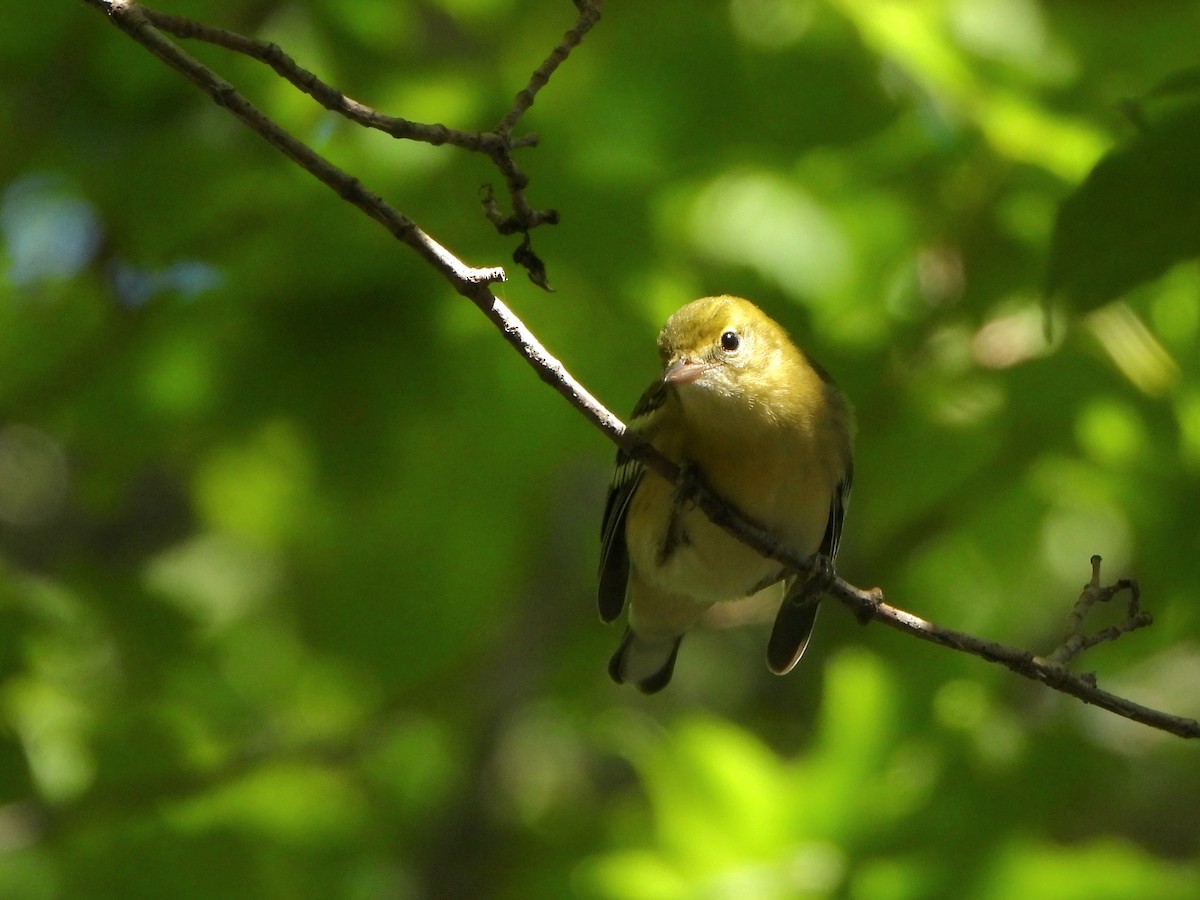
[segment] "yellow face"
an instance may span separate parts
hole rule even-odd
[[[685,305],[669,319],[658,338],[659,353],[665,367],[663,379],[668,384],[681,386],[693,384],[728,395],[742,393],[756,382],[769,378],[772,370],[780,363],[784,346],[790,346],[790,341],[779,326],[748,301],[730,297],[707,297]]]

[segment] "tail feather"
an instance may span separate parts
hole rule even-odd
[[[640,639],[631,629],[627,628],[620,644],[610,660],[608,670],[611,678],[618,684],[634,682],[642,693],[652,694],[661,690],[670,682],[682,636],[680,635],[661,641],[651,642]]]
[[[787,674],[797,663],[807,648],[815,623],[820,601],[825,585],[817,579],[809,579],[788,592],[779,609],[768,644],[767,656],[769,668],[777,675]]]

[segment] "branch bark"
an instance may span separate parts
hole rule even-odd
[[[424,232],[413,221],[269,119],[230,84],[161,34],[159,26],[179,35],[198,37],[262,59],[323,104],[331,101],[339,111],[353,111],[358,107],[338,92],[329,95],[316,77],[298,68],[278,47],[145,9],[131,0],[84,0],[90,5],[105,12],[114,25],[198,86],[261,137],[415,251],[488,317],[537,375],[618,446],[672,484],[679,482],[679,468],[636,434],[586,390],[488,286],[504,279],[503,269],[470,267]],[[1001,664],[1016,673],[1115,714],[1184,738],[1200,738],[1200,722],[1147,707],[1098,688],[1094,675],[1072,672],[1063,664],[1085,648],[1120,635],[1076,639],[1086,610],[1077,605],[1066,644],[1046,657],[943,627],[886,603],[880,589],[863,590],[836,576],[827,593],[854,611],[862,622],[876,621],[917,638]],[[712,521],[760,553],[800,572],[809,570],[809,559],[786,547],[699,483],[690,497]],[[599,17],[598,3],[579,0],[580,20],[535,74],[496,129],[506,137],[555,69]],[[1099,586],[1098,562],[1094,562],[1093,580],[1084,590],[1094,595],[1087,605],[1132,587],[1124,580],[1104,589]],[[1117,628],[1120,634],[1149,623],[1145,621]],[[370,119],[362,107],[351,117]],[[1130,617],[1145,616],[1133,606]]]
[[[579,0],[577,20],[542,64],[533,73],[527,85],[517,93],[511,105],[491,131],[467,131],[436,123],[425,123],[385,114],[348,96],[293,60],[279,45],[123,0],[86,0],[106,10],[127,33],[131,30],[120,25],[122,19],[133,28],[140,19],[159,30],[180,38],[201,40],[260,61],[323,107],[365,127],[381,131],[393,137],[439,145],[448,144],[486,155],[500,172],[508,191],[511,212],[505,216],[493,203],[486,208],[487,217],[501,234],[526,233],[542,224],[557,224],[557,210],[533,208],[525,196],[530,179],[515,162],[513,151],[538,144],[536,134],[513,137],[514,130],[553,74],[600,18],[600,0]]]

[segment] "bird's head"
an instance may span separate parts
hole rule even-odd
[[[677,390],[681,397],[707,395],[713,399],[724,397],[755,403],[768,402],[778,386],[787,384],[793,366],[803,359],[783,328],[748,300],[730,296],[704,297],[685,305],[670,317],[659,335],[658,348],[664,366],[663,381]]]

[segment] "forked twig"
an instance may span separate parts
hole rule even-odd
[[[181,16],[166,13],[126,0],[87,0],[103,8],[115,19],[142,20],[155,28],[179,38],[200,40],[260,61],[325,108],[356,123],[400,139],[443,145],[447,144],[487,156],[497,168],[507,188],[511,212],[503,213],[494,199],[484,206],[485,216],[501,234],[523,233],[527,238],[513,258],[528,269],[534,282],[546,288],[541,262],[529,247],[528,232],[542,224],[557,224],[559,216],[555,209],[535,209],[525,197],[530,177],[516,164],[513,151],[537,145],[538,139],[534,133],[514,138],[513,131],[557,69],[599,20],[601,0],[578,0],[578,19],[544,61],[533,72],[528,83],[515,95],[513,102],[491,131],[471,131],[385,114],[344,94],[298,63],[278,45]]]
[[[1051,661],[1064,664],[1083,652],[1097,645],[1115,640],[1123,635],[1154,623],[1151,614],[1140,609],[1140,589],[1135,580],[1123,578],[1106,587],[1100,584],[1101,557],[1095,554],[1091,559],[1092,577],[1084,587],[1070,614],[1063,643],[1047,657]],[[1117,625],[1108,627],[1089,635],[1083,632],[1084,622],[1096,603],[1107,603],[1124,590],[1131,595],[1125,619]]]

